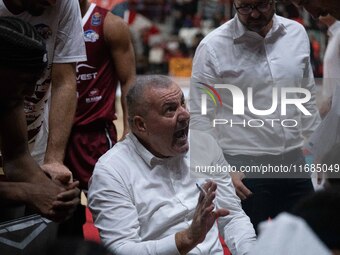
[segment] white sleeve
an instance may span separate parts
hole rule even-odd
[[[229,210],[230,214],[225,217],[220,217],[218,220],[218,226],[221,234],[223,234],[225,242],[233,255],[242,255],[246,254],[251,251],[252,247],[255,245],[256,237],[255,231],[251,222],[248,216],[246,215],[241,206],[241,202],[236,193],[229,174],[225,174],[219,178],[215,179],[218,186],[216,195],[217,193],[216,206],[219,208],[225,208]],[[218,164],[227,166],[228,164],[224,158],[221,149],[219,157],[217,165]]]
[[[315,130],[320,124],[321,120],[318,109],[316,103],[316,87],[310,59],[309,57],[307,62],[305,64],[302,83],[301,87],[307,89],[311,94],[311,98],[308,102],[304,104],[305,108],[312,114],[310,115],[302,115],[301,119],[302,125],[302,133],[305,138],[309,138],[309,137]],[[309,39],[307,34],[304,29],[304,35],[305,33],[304,39],[301,44],[301,47],[305,46],[308,56],[310,55],[310,48]]]
[[[337,32],[333,37],[327,47],[324,59],[324,61],[326,61],[326,53],[327,55],[327,61],[328,62],[324,62],[324,75],[323,82],[322,95],[326,98],[332,98],[333,95],[336,88],[336,87],[340,87],[340,71],[339,73],[340,67],[340,32]]]
[[[86,56],[85,41],[84,43],[83,29],[81,23],[81,15],[80,11],[79,2],[74,0],[63,0],[60,8],[59,15],[59,21],[57,34],[56,38],[54,55],[53,59],[53,63],[67,63],[85,61],[87,60]]]
[[[200,130],[208,133],[217,139],[216,129],[212,125],[212,121],[215,117],[214,115],[215,109],[213,104],[211,100],[207,100],[207,115],[201,115],[201,95],[205,93],[201,89],[206,89],[202,83],[212,86],[217,82],[217,78],[218,76],[216,72],[217,67],[216,65],[217,59],[214,53],[213,49],[209,48],[207,44],[201,42],[196,51],[195,56],[193,62],[192,74],[191,78],[189,98],[189,108],[191,117],[190,120],[190,127],[193,129]]]
[[[132,195],[129,191],[123,180],[117,171],[111,167],[108,169],[103,164],[97,163],[92,177],[89,184],[90,186],[88,196],[89,206],[93,215],[95,225],[99,230],[100,236],[103,243],[106,246],[115,254],[120,255],[129,255],[133,254],[146,255],[172,255],[179,254],[177,248],[175,241],[175,234],[171,235],[159,240],[143,241],[139,235],[140,227],[138,217],[138,213],[134,204]]]

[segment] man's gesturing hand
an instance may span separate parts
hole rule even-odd
[[[205,190],[206,194],[201,193],[199,197],[198,202],[191,226],[187,229],[176,234],[176,242],[178,250],[181,254],[185,254],[195,247],[198,244],[204,241],[206,235],[212,227],[216,219],[221,216],[225,216],[229,214],[228,210],[223,208],[214,210],[215,206],[213,202],[216,196],[217,185],[214,181],[209,181],[203,185],[203,189]]]

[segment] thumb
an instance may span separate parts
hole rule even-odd
[[[220,217],[222,217],[226,216],[230,214],[230,211],[226,209],[222,208],[220,209],[219,209],[214,212],[215,216],[216,219]]]

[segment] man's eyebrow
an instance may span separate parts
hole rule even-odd
[[[176,103],[176,101],[167,101],[162,104],[164,105],[171,105]]]
[[[178,103],[174,101],[166,101],[165,103],[164,101],[161,107],[163,108],[169,106],[175,105]]]

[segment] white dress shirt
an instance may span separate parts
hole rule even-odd
[[[323,95],[329,98],[333,96],[335,87],[337,86],[340,87],[340,21],[336,21],[329,27],[328,31],[329,41],[325,53],[324,57],[323,78]]]
[[[225,154],[235,155],[242,154],[257,156],[269,154],[276,155],[302,147],[304,137],[308,137],[315,129],[319,123],[319,116],[315,101],[315,85],[310,62],[310,46],[308,37],[302,25],[295,22],[276,15],[273,18],[273,26],[264,38],[255,32],[247,30],[241,23],[236,15],[233,19],[227,22],[207,35],[201,42],[195,53],[190,90],[190,97],[191,127],[197,129],[209,132],[216,137]],[[202,91],[198,89],[200,82],[213,86],[217,84],[229,84],[234,85],[241,89],[247,99],[247,88],[253,88],[253,102],[255,109],[263,110],[270,109],[272,105],[272,90],[276,87],[280,93],[281,88],[291,87],[304,88],[311,92],[311,99],[302,105],[313,115],[309,116],[305,115],[293,105],[287,105],[287,115],[283,116],[281,112],[280,95],[277,108],[273,114],[260,116],[251,112],[244,101],[245,115],[233,115],[233,99],[231,93],[224,89],[217,89],[223,103],[223,107],[216,106],[208,99],[207,115],[201,115],[201,97]],[[232,126],[230,124],[212,126],[212,119],[223,119],[240,123]],[[291,118],[297,122],[297,127],[283,127],[280,122]],[[249,127],[248,120],[253,125],[260,124],[259,120],[265,124],[261,127]],[[288,98],[301,96],[299,94],[290,94]],[[271,122],[275,119],[273,127]],[[294,122],[284,124],[292,125]]]
[[[131,132],[124,141],[118,143],[103,156],[99,160],[95,167],[92,178],[89,183],[89,206],[93,214],[95,225],[99,230],[102,241],[107,246],[116,254],[123,254],[127,255],[136,254],[140,255],[147,254],[170,255],[179,254],[175,241],[175,234],[189,227],[198,201],[199,191],[196,186],[196,182],[203,183],[205,179],[196,177],[190,173],[189,164],[199,164],[214,165],[218,164],[227,165],[220,149],[212,137],[194,130],[190,136],[196,138],[190,141],[190,149],[195,147],[195,157],[198,161],[190,160],[190,151],[184,155],[170,158],[162,159],[153,156],[138,140]],[[236,194],[228,174],[224,174],[214,178],[218,185],[216,198],[214,202],[217,208],[225,208],[230,211],[230,215],[218,219],[218,226],[214,225],[207,235],[203,243],[199,244],[187,254],[224,254],[218,236],[219,229],[233,255],[246,254],[254,244],[255,234],[253,227],[248,217],[241,208],[240,201]],[[205,175],[206,179],[214,177]]]
[[[259,238],[252,250],[250,255],[291,255],[300,255],[304,254],[313,255],[331,255],[332,253],[318,237],[302,218],[286,213],[282,213],[269,222],[264,222],[260,224],[260,233]]]
[[[337,21],[329,27],[328,31],[329,39],[324,58],[323,94],[324,97],[332,100],[331,108],[316,130],[311,136],[309,141],[310,149],[316,159],[322,159],[327,152],[329,152],[336,143],[340,142],[340,22]]]

